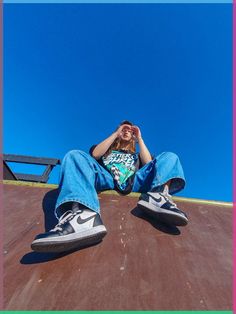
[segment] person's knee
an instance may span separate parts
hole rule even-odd
[[[163,153],[157,156],[153,159],[153,161],[158,163],[159,162],[163,159],[168,160],[174,162],[178,161],[179,159],[178,155],[172,152],[163,152]]]
[[[178,155],[172,152],[163,152],[162,154],[154,158],[154,160],[159,160],[157,159],[164,158],[172,161],[176,161],[180,159],[179,158]]]
[[[165,152],[165,155],[170,159],[175,160],[179,159],[178,155],[176,153],[170,152]]]
[[[73,159],[84,158],[84,157],[86,153],[81,150],[71,150],[67,152],[64,158],[64,160]]]

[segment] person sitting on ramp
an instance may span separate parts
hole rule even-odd
[[[61,166],[59,193],[55,208],[55,214],[59,223],[50,231],[38,235],[30,246],[34,251],[43,252],[65,252],[100,242],[107,232],[100,215],[100,207],[97,192],[114,189],[125,196],[131,192],[141,192],[137,206],[145,213],[166,224],[178,226],[185,226],[188,222],[187,216],[173,201],[170,195],[177,193],[185,187],[185,180],[183,170],[178,156],[171,152],[164,152],[153,158],[144,142],[139,128],[128,121],[123,121],[114,133],[99,144],[91,147],[89,154],[80,150],[71,150],[64,157]],[[139,152],[136,151],[136,145],[139,145]]]

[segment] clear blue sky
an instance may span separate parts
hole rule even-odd
[[[185,188],[178,196],[193,197],[205,199],[232,201],[232,4],[4,4],[4,95],[3,118],[4,153],[63,158],[66,152],[72,149],[88,150],[91,145],[99,142],[112,133],[121,120],[129,119],[140,127],[145,141],[151,152],[156,155],[164,151],[172,151],[178,154],[184,169],[187,183]],[[58,183],[59,167],[53,171],[49,182]],[[27,167],[20,171],[29,171]]]

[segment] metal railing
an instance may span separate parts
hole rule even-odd
[[[27,156],[23,155],[3,154],[3,179],[8,180],[12,180],[27,181],[34,182],[47,183],[50,174],[52,170],[55,166],[61,164],[60,159],[53,158],[39,157]],[[17,163],[30,164],[39,165],[43,165],[47,167],[41,175],[29,174],[19,173],[15,173],[10,167],[9,163],[11,163],[12,162]]]

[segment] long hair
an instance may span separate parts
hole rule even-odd
[[[109,155],[110,154],[112,150],[121,150],[123,149],[121,140],[118,137],[111,145],[108,149],[104,155],[105,157]],[[136,142],[135,138],[132,138],[129,143],[130,144],[126,145],[126,150],[127,150],[131,153],[135,153],[136,151]],[[117,129],[122,125],[124,124],[128,124],[132,126],[134,124],[129,121],[125,120],[121,122]]]

